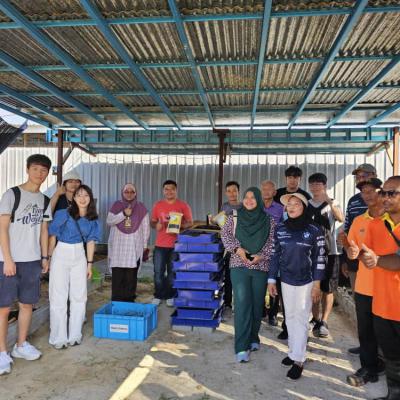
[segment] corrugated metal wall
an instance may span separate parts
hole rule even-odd
[[[75,149],[64,167],[64,173],[75,167],[81,175],[84,182],[93,188],[94,195],[97,199],[101,219],[104,221],[109,207],[119,197],[122,186],[127,182],[133,182],[137,185],[139,199],[150,209],[155,201],[162,197],[162,182],[167,179],[177,180],[179,197],[191,205],[195,219],[204,219],[207,213],[216,211],[217,204],[218,156],[115,155],[100,155],[92,157]],[[382,151],[374,155],[367,157],[363,155],[286,155],[251,156],[241,155],[228,157],[224,170],[224,181],[237,180],[243,189],[253,185],[258,185],[262,180],[270,179],[276,182],[279,187],[284,185],[284,171],[288,165],[297,165],[301,167],[305,178],[302,187],[307,190],[306,177],[316,172],[324,172],[328,178],[329,194],[340,202],[343,208],[355,191],[352,170],[361,163],[368,162],[376,166],[379,178],[384,179],[392,175],[392,167],[386,153]],[[56,148],[8,148],[0,157],[0,192],[2,193],[8,188],[25,181],[25,160],[30,154],[39,153],[48,155],[56,163]],[[49,195],[55,192],[56,176],[50,175],[42,189]],[[107,239],[108,232],[104,223],[103,241]]]

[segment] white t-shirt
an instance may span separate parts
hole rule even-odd
[[[41,225],[43,221],[51,221],[51,208],[50,203],[45,213],[46,217],[43,219],[44,196],[41,192],[33,193],[20,188],[21,194],[20,202],[15,214],[14,222],[10,224],[9,230],[10,248],[12,258],[14,262],[27,262],[41,260],[40,235]],[[10,189],[3,194],[0,203],[0,215],[11,215],[15,200],[14,192]],[[2,250],[0,249],[0,261],[4,261]]]
[[[330,227],[330,232],[329,236],[330,240],[330,250],[329,255],[336,255],[340,254],[337,244],[337,230],[336,221],[331,208],[328,203],[321,211],[321,215],[325,215],[329,219]],[[313,199],[307,200],[313,207],[317,208],[321,206],[322,202],[317,202]],[[333,200],[333,206],[340,208],[339,203],[335,200]]]

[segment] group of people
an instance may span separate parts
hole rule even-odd
[[[95,244],[100,240],[101,234],[98,216],[92,190],[81,182],[80,178],[74,173],[65,176],[64,183],[51,199],[40,192],[40,187],[47,178],[52,162],[47,156],[36,154],[28,157],[26,168],[28,178],[25,183],[7,190],[3,195],[0,202],[0,375],[10,372],[14,357],[32,361],[41,357],[41,352],[27,341],[32,316],[33,306],[40,300],[40,286],[41,274],[51,270],[49,277],[50,331],[49,343],[59,349],[80,344],[82,340],[82,326],[85,319],[87,295],[87,278],[91,279]],[[19,301],[18,326],[18,337],[10,356],[7,352],[8,315],[15,300]]]
[[[379,399],[394,400],[400,398],[400,176],[392,176],[383,183],[377,178],[375,166],[363,164],[353,171],[358,192],[348,201],[345,218],[337,201],[327,196],[327,177],[319,172],[308,177],[310,194],[299,188],[302,173],[298,167],[292,166],[285,171],[287,186],[277,190],[273,181],[261,182],[261,189],[254,187],[245,190],[242,203],[239,199],[239,184],[233,180],[226,184],[227,201],[221,209],[229,216],[221,232],[230,271],[225,278],[231,280],[233,291],[236,358],[238,362],[248,362],[252,351],[260,348],[259,331],[267,286],[270,297],[268,320],[274,327],[280,298],[284,319],[279,339],[288,339],[289,353],[282,361],[282,366],[291,367],[286,376],[295,380],[301,376],[305,360],[309,328],[318,337],[329,336],[328,319],[334,300],[333,294],[338,285],[340,272],[348,278],[355,298],[358,332],[360,346],[348,350],[353,354],[359,354],[361,367],[346,379],[351,386],[361,386],[369,382],[376,382],[380,374],[386,372],[388,395]],[[344,221],[344,226],[338,230],[338,224]],[[383,354],[383,360],[379,353],[379,348]]]
[[[353,171],[359,192],[349,200],[345,217],[338,203],[327,194],[327,176],[320,172],[307,177],[310,194],[300,188],[302,173],[300,168],[292,166],[285,170],[286,186],[278,189],[270,179],[246,190],[240,202],[240,184],[232,180],[225,185],[227,201],[221,208],[228,218],[220,230],[225,250],[225,306],[228,313],[234,305],[235,353],[237,362],[249,362],[251,352],[260,349],[259,330],[265,309],[266,290],[269,292],[268,322],[276,327],[278,309],[282,309],[284,318],[279,338],[288,339],[289,351],[281,364],[290,368],[287,375],[291,380],[300,378],[306,358],[306,348],[310,326],[315,336],[326,338],[329,334],[328,320],[334,301],[333,294],[338,285],[340,266],[344,275],[349,277],[355,297],[360,346],[348,351],[360,354],[361,368],[347,378],[348,383],[356,387],[376,380],[385,368],[389,391],[387,399],[397,399],[400,395],[400,271],[400,177],[394,176],[383,183],[377,178],[375,167],[364,163]],[[0,374],[11,372],[12,357],[34,360],[41,356],[40,351],[26,341],[32,314],[32,306],[40,300],[40,274],[51,269],[49,281],[50,318],[50,344],[58,349],[81,344],[87,297],[87,278],[91,278],[95,244],[101,238],[100,225],[92,192],[75,171],[65,175],[63,183],[50,200],[39,191],[49,172],[52,162],[44,155],[32,155],[27,160],[28,180],[22,185],[6,190],[0,202]],[[157,231],[154,253],[154,304],[158,305],[165,300],[168,307],[174,305],[173,271],[172,264],[176,230],[170,230],[171,215],[179,216],[178,229],[185,229],[193,224],[192,212],[189,205],[177,197],[177,182],[168,179],[163,185],[163,199],[155,203],[151,213],[137,199],[137,188],[130,182],[122,188],[121,198],[112,205],[107,216],[110,233],[108,247],[108,259],[112,274],[112,301],[135,301],[138,269],[147,256],[150,227]],[[15,299],[19,300],[18,339],[9,356],[6,347],[8,315]],[[343,222],[345,228],[337,237],[338,225]],[[379,348],[383,351],[384,363],[379,356]]]
[[[288,356],[281,361],[283,365],[290,368],[287,375],[291,380],[300,378],[306,357],[306,347],[310,322],[309,317],[312,311],[313,332],[316,336],[325,337],[329,335],[327,321],[333,305],[333,292],[337,288],[339,276],[339,251],[336,241],[337,223],[344,222],[344,216],[337,202],[327,195],[327,177],[321,173],[312,174],[308,179],[311,195],[300,188],[302,170],[294,165],[285,170],[286,186],[278,189],[273,181],[267,180],[261,183],[260,188],[252,187],[245,191],[242,202],[239,201],[239,184],[233,180],[226,184],[226,196],[228,201],[222,205],[222,210],[229,216],[221,231],[221,236],[226,250],[225,263],[229,268],[229,272],[225,276],[225,295],[230,301],[230,280],[233,288],[236,361],[241,362],[249,362],[250,353],[259,349],[260,341],[258,334],[265,307],[265,300],[267,287],[270,296],[269,307],[267,312],[269,325],[277,326],[277,315],[280,305],[283,311],[284,319],[278,339],[288,339],[289,349]],[[231,308],[229,300],[226,305]]]

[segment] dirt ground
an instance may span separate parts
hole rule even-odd
[[[92,313],[109,300],[111,287],[107,284],[90,296],[88,304],[88,322],[84,328],[84,339],[82,345],[64,350],[55,350],[48,343],[48,325],[43,326],[30,340],[43,352],[43,357],[37,361],[16,360],[11,374],[0,377],[0,399],[61,400],[174,400],[178,399],[193,400],[205,400],[318,399],[327,400],[370,399],[386,393],[384,378],[375,384],[369,384],[362,388],[352,388],[345,383],[345,376],[359,366],[358,358],[347,354],[346,349],[356,344],[355,333],[338,308],[334,311],[330,323],[332,337],[327,339],[310,338],[308,359],[302,378],[296,382],[289,381],[285,375],[287,370],[279,365],[287,350],[286,343],[275,339],[280,329],[270,327],[263,322],[261,330],[262,350],[252,354],[249,364],[236,364],[234,360],[232,319],[226,320],[215,333],[180,332],[170,330],[169,317],[172,311],[163,304],[159,308],[159,324],[157,329],[146,342],[132,342],[98,339],[92,336]],[[138,290],[140,302],[151,301],[151,286],[145,277]]]

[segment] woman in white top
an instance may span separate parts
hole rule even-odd
[[[143,259],[143,252],[147,247],[150,233],[149,216],[147,209],[142,203],[137,201],[137,193],[135,185],[128,183],[122,188],[122,199],[113,204],[107,216],[107,223],[111,228],[108,244],[108,250],[109,266],[112,271],[112,301],[118,301],[131,302],[135,301],[136,296],[137,278],[138,269]]]

